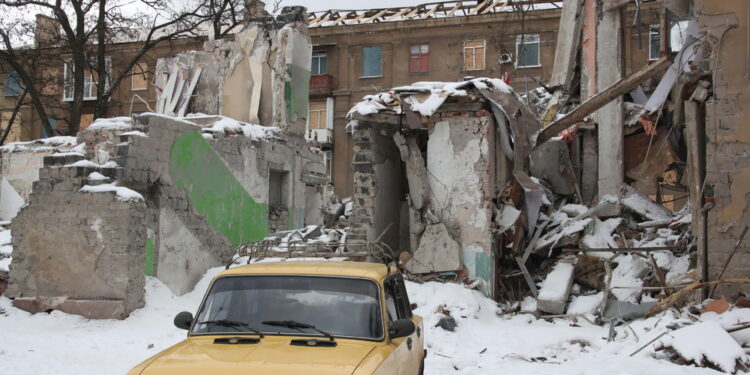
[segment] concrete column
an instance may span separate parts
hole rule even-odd
[[[624,179],[623,162],[623,103],[621,97],[612,101],[595,113],[595,118],[598,124],[598,198],[608,195],[618,196]],[[619,80],[623,78],[622,59],[622,31],[621,10],[617,9],[603,13],[597,26],[596,68],[596,85],[598,93],[604,90]],[[620,211],[619,206],[611,206],[601,212],[605,216],[613,216],[618,215]]]

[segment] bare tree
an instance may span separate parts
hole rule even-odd
[[[51,34],[60,36],[46,39],[44,45],[35,45],[33,49],[53,50],[66,54],[64,73],[67,77],[65,96],[71,99],[64,104],[67,108],[67,134],[74,135],[78,132],[86,96],[91,96],[92,84],[95,84],[94,118],[105,116],[113,95],[122,81],[132,74],[133,69],[146,54],[160,43],[183,37],[193,37],[198,34],[199,28],[210,16],[205,0],[189,5],[176,6],[165,0],[0,0],[0,11],[7,10],[27,14],[43,13],[49,17],[54,28]],[[4,51],[0,51],[0,62],[13,67],[28,90],[28,94],[38,113],[44,124],[46,117],[41,92],[34,86],[34,75],[40,72],[22,68],[20,51],[29,49],[28,45],[29,35],[39,36],[33,33],[14,37],[1,32],[4,44]],[[128,55],[118,54],[118,68],[113,70],[109,58],[114,43],[133,42]],[[51,129],[48,122],[44,126],[48,133]],[[28,43],[19,45],[19,39]]]

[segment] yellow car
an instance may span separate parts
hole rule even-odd
[[[188,312],[180,312],[174,319],[175,326],[188,330],[187,339],[148,359],[130,371],[127,375],[138,375],[303,374],[400,374],[416,375],[423,373],[425,352],[423,341],[424,337],[421,317],[413,315],[402,277],[397,271],[382,264],[354,262],[297,261],[260,263],[229,269],[216,276],[212,282],[195,318]]]

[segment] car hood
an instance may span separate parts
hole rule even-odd
[[[335,347],[298,346],[290,345],[290,340],[302,337],[280,336],[266,336],[256,344],[214,344],[215,335],[203,337],[192,337],[164,351],[151,360],[141,374],[146,375],[191,375],[252,373],[273,375],[278,374],[352,374],[357,366],[379,343],[356,340],[338,339]]]

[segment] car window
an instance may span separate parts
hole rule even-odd
[[[319,335],[314,330],[263,325],[263,321],[276,321],[291,320],[312,325],[339,337],[378,339],[383,337],[378,288],[373,280],[347,278],[302,276],[229,276],[216,279],[199,311],[192,334],[233,334],[250,331],[247,327],[236,325],[229,326],[207,322],[219,320],[226,320],[243,323],[252,328],[270,334]]]
[[[393,321],[397,319],[412,318],[412,313],[410,303],[406,291],[404,282],[402,276],[399,274],[389,277],[385,282],[386,302],[386,306],[388,313],[388,317],[389,321]]]

